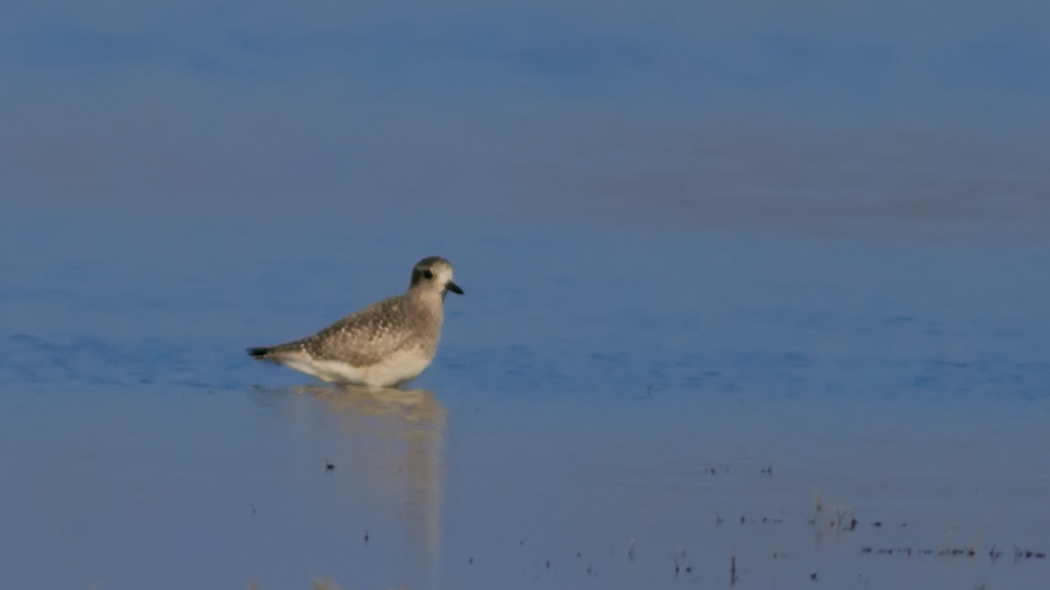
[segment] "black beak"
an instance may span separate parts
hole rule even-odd
[[[457,294],[462,295],[464,294],[463,290],[457,285],[451,281],[446,282],[446,290],[450,291]]]

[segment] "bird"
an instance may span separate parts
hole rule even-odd
[[[413,268],[408,289],[405,293],[384,299],[339,320],[309,337],[278,345],[248,348],[247,353],[253,358],[286,366],[327,382],[375,387],[392,387],[414,379],[428,367],[436,355],[443,321],[443,303],[447,292],[463,295],[463,291],[453,280],[453,267],[448,260],[439,256],[422,258]]]

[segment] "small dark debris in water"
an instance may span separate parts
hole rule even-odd
[[[1046,553],[1042,552],[1035,552],[1029,549],[1021,549],[1015,546],[1014,555],[1015,562],[1024,559],[1046,559]]]
[[[582,556],[582,552],[577,552],[576,556],[577,558],[581,558]]]
[[[716,527],[721,525],[724,522],[722,517],[716,513]]]
[[[818,580],[818,574],[817,572],[813,572],[810,576],[810,579],[815,581]]]
[[[367,529],[364,533],[363,540],[366,545],[369,541],[369,535]]]
[[[674,562],[674,580],[676,581],[680,571],[680,568],[679,563],[677,558],[673,558]]]
[[[736,567],[736,560],[735,555],[731,555],[731,586],[735,585],[737,580]]]
[[[586,571],[588,575],[592,575],[592,566],[589,564]]]
[[[472,565],[474,561],[474,558],[472,557],[470,557],[468,561],[468,565]]]
[[[773,472],[773,467],[772,462],[771,462],[768,467],[761,470],[761,473],[767,474],[771,476],[772,476]]]
[[[523,540],[519,540],[519,545],[522,546],[523,546],[524,543]]]
[[[740,523],[743,524],[745,523],[745,517],[742,515],[740,518]]]
[[[325,464],[326,471],[329,471],[334,470],[335,467],[326,457]]]
[[[858,523],[858,522],[856,518],[852,518],[848,527],[847,526],[847,530],[851,531],[855,529]]]
[[[913,549],[912,547],[876,549],[868,545],[861,548],[861,553],[869,554],[873,553],[883,555],[904,554],[911,558],[913,553],[920,555],[937,555],[943,557],[973,557],[977,555],[976,548],[948,548],[937,551],[930,549]],[[1042,558],[1046,555],[1025,550],[1015,548],[1014,554],[1015,560],[1033,558]],[[1004,554],[999,550],[994,544],[988,554],[993,564]]]
[[[550,567],[550,559],[546,560],[546,564],[545,565],[546,569],[549,569]]]
[[[714,474],[716,474],[716,469],[714,468],[705,468],[705,473]]]
[[[884,526],[882,525],[884,524],[880,521],[877,521],[873,523],[873,526],[878,527]]]
[[[692,567],[690,566],[686,566],[685,571],[687,573],[691,573],[692,571]]]

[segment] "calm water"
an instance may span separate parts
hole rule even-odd
[[[12,0],[0,11],[0,588],[430,588],[1043,588],[1050,577],[1050,162],[1050,4],[1032,0],[800,5],[761,0],[730,5],[604,1],[475,3],[102,0],[84,6]],[[378,393],[321,386],[291,370],[249,362],[244,348],[301,337],[370,302],[404,290],[412,263],[434,253],[451,259],[467,296],[448,298],[444,339],[436,362],[406,390]]]
[[[250,227],[219,221],[187,223],[88,212],[76,217],[57,213],[5,222],[0,363],[0,580],[5,587],[307,587],[311,580],[365,588],[603,587],[807,587],[816,580],[838,587],[1038,587],[1050,572],[1046,552],[1050,391],[1047,242],[1037,240],[878,240],[779,232],[654,231],[610,226],[523,224],[495,228],[389,227],[345,233],[339,223],[304,228]],[[406,391],[377,394],[318,385],[292,371],[249,362],[243,347],[300,336],[371,300],[402,290],[414,259],[433,251],[449,256],[468,295],[448,300],[445,338],[437,362]]]

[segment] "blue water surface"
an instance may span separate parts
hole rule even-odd
[[[0,588],[707,588],[1042,588],[1049,577],[1050,237],[1050,5],[1032,0],[803,5],[766,0],[728,4],[603,1],[478,3],[103,0],[87,4],[14,0],[0,12]],[[252,362],[244,350],[308,335],[353,310],[405,289],[413,263],[435,253],[451,259],[466,296],[447,298],[444,336],[434,364],[403,390],[376,392],[328,387],[286,368]]]
[[[656,231],[588,225],[372,228],[346,234],[338,221],[306,231],[228,227],[215,221],[134,228],[121,217],[95,214],[10,228],[2,302],[8,319],[2,349],[4,577],[13,586],[301,587],[311,579],[372,587],[629,586],[683,583],[803,586],[812,575],[846,587],[982,583],[1035,587],[1047,568],[1045,558],[1014,559],[1014,547],[1044,553],[1048,392],[1046,243],[1032,240],[988,242],[861,239],[780,232]],[[405,393],[379,396],[315,385],[294,371],[250,362],[243,348],[304,335],[362,304],[403,289],[415,258],[432,252],[449,256],[468,295],[446,300],[446,327],[439,358]],[[973,557],[937,553],[974,548]]]

